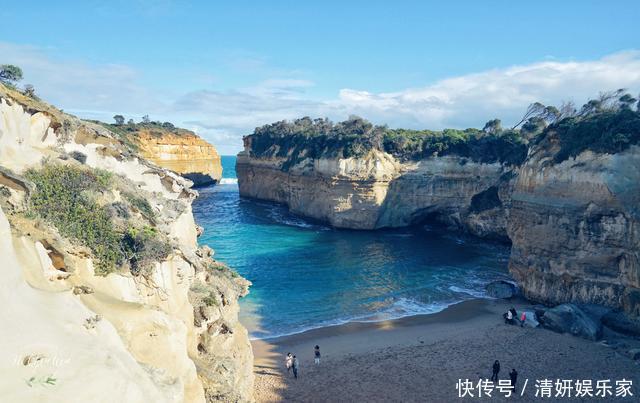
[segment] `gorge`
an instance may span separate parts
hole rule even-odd
[[[339,228],[370,229],[405,226],[430,221],[478,236],[511,241],[510,271],[527,298],[548,304],[572,302],[601,304],[637,316],[640,312],[640,268],[638,219],[640,210],[640,117],[625,104],[592,112],[586,111],[558,119],[547,127],[535,129],[540,120],[529,119],[534,131],[522,136],[520,131],[485,132],[477,130],[433,132],[390,130],[356,118],[333,125],[328,120],[303,118],[290,123],[280,122],[258,128],[253,134],[245,137],[245,150],[238,155],[236,168],[241,196],[284,203],[291,212],[322,221]]]

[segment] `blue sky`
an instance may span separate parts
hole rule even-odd
[[[108,120],[115,112],[137,119],[148,112],[152,119],[169,120],[197,131],[228,154],[241,149],[241,135],[250,133],[255,126],[306,114],[341,119],[354,112],[373,121],[397,126],[431,128],[479,126],[495,116],[511,121],[532,101],[552,103],[572,99],[579,103],[601,91],[624,87],[640,92],[640,45],[636,23],[640,20],[639,1],[444,1],[438,2],[416,1],[261,1],[89,1],[59,1],[3,2],[0,12],[0,63],[14,63],[23,66],[26,82],[32,82],[43,98],[81,116]]]

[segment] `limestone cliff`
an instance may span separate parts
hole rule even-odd
[[[190,204],[197,194],[186,180],[135,155],[104,127],[83,121],[0,85],[0,255],[3,259],[0,289],[0,341],[0,388],[4,400],[27,402],[90,401],[153,402],[252,401],[252,354],[246,330],[237,322],[238,298],[246,294],[249,283],[212,258],[212,250],[197,245],[197,231]],[[123,253],[99,244],[90,249],[87,238],[106,234],[86,233],[87,240],[65,236],[74,230],[58,226],[35,208],[37,200],[55,205],[60,188],[40,188],[33,180],[48,166],[101,183],[99,190],[61,189],[94,207],[101,224],[119,237],[122,249],[137,252],[126,256],[126,264],[106,272],[101,271],[97,256],[106,258]],[[156,252],[162,256],[140,270],[142,256],[154,256],[148,247],[169,247]],[[64,203],[63,198],[55,208],[85,217],[87,212]],[[152,235],[140,244],[139,230]],[[69,225],[83,225],[71,215]]]
[[[142,157],[160,166],[171,170],[193,181],[195,186],[204,186],[219,182],[222,176],[222,169],[220,156],[214,146],[190,131],[182,129],[176,130],[168,130],[161,128],[150,128],[140,127],[133,133],[132,138],[139,147]]]
[[[502,191],[510,186],[512,168],[498,163],[480,163],[458,156],[433,157],[418,161],[401,162],[389,154],[378,150],[373,150],[365,156],[356,158],[334,158],[304,159],[285,170],[286,157],[266,159],[253,157],[249,146],[238,156],[236,169],[241,196],[269,200],[286,204],[293,213],[321,220],[339,228],[370,229],[407,226],[431,220],[484,237],[506,239],[506,225],[503,199],[508,198],[509,192]]]
[[[558,163],[553,159],[559,150],[555,134],[551,133],[545,141],[533,148],[531,155],[520,170],[512,195],[508,231],[512,244],[510,270],[529,298],[548,303],[554,303],[570,301],[596,303],[624,310],[635,315],[640,315],[640,147],[632,146],[625,151],[613,154],[584,151],[577,156]]]
[[[637,317],[640,312],[640,112],[624,107],[572,117],[558,122],[539,134],[520,158],[512,159],[504,156],[512,152],[521,152],[519,146],[505,147],[496,140],[468,137],[455,133],[449,136],[439,132],[406,132],[399,137],[383,128],[383,142],[375,131],[354,120],[331,126],[325,120],[281,122],[259,128],[245,139],[245,150],[238,155],[237,166],[240,195],[283,203],[294,213],[328,222],[335,227],[365,229],[405,226],[432,220],[481,236],[508,240],[513,244],[509,268],[528,298],[548,304],[567,302],[595,303],[623,309]],[[506,153],[490,156],[502,148]]]

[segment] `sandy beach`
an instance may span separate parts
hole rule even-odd
[[[537,401],[535,381],[544,379],[593,380],[594,390],[597,380],[610,379],[615,399],[616,380],[632,380],[634,397],[616,400],[629,402],[640,395],[640,366],[622,353],[640,344],[638,340],[623,339],[624,347],[617,348],[540,328],[524,328],[504,324],[501,314],[513,305],[518,311],[529,306],[526,301],[512,302],[500,300],[471,300],[452,306],[439,313],[375,323],[353,323],[314,330],[296,335],[267,340],[252,341],[255,358],[255,399],[260,402],[293,401],[316,402],[355,401],[382,402],[443,402],[460,400],[455,386],[459,379],[476,381],[491,378],[493,361],[501,361],[500,379],[509,379],[508,373],[513,367],[518,371],[517,396],[512,396],[509,400]],[[289,351],[297,355],[300,361],[299,379],[295,379],[284,368],[284,356]],[[313,364],[313,346],[321,346],[322,360],[319,366]],[[507,400],[495,389],[490,400]],[[614,335],[605,333],[605,339],[611,339]],[[527,385],[522,396],[522,387],[526,379]],[[575,397],[567,400],[582,401]]]

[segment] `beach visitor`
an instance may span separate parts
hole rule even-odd
[[[286,357],[285,359],[285,363],[287,370],[288,374],[290,372],[293,362],[293,357],[291,353],[289,352]]]
[[[298,372],[299,362],[296,356],[295,355],[293,356],[292,365],[293,373],[295,378],[297,379],[298,377]]]
[[[526,319],[526,312],[523,311],[522,315],[521,316],[521,327],[523,327],[525,323]]]
[[[518,317],[517,311],[516,311],[514,307],[512,307],[511,309],[510,307],[510,312],[511,312],[514,319],[517,319]]]
[[[513,324],[513,315],[511,311],[511,309],[504,314],[503,315],[503,316],[505,320],[505,324]]]
[[[500,364],[498,360],[496,360],[493,365],[493,373],[491,379],[492,381],[497,382],[498,380],[498,376],[500,369]]]
[[[513,367],[512,370],[509,374],[511,385],[515,392],[515,390],[517,379],[518,374],[516,370]]]
[[[320,356],[321,358],[320,350],[318,345],[316,345],[314,349],[314,357],[315,355],[314,362],[317,365],[321,364],[320,363]]]

